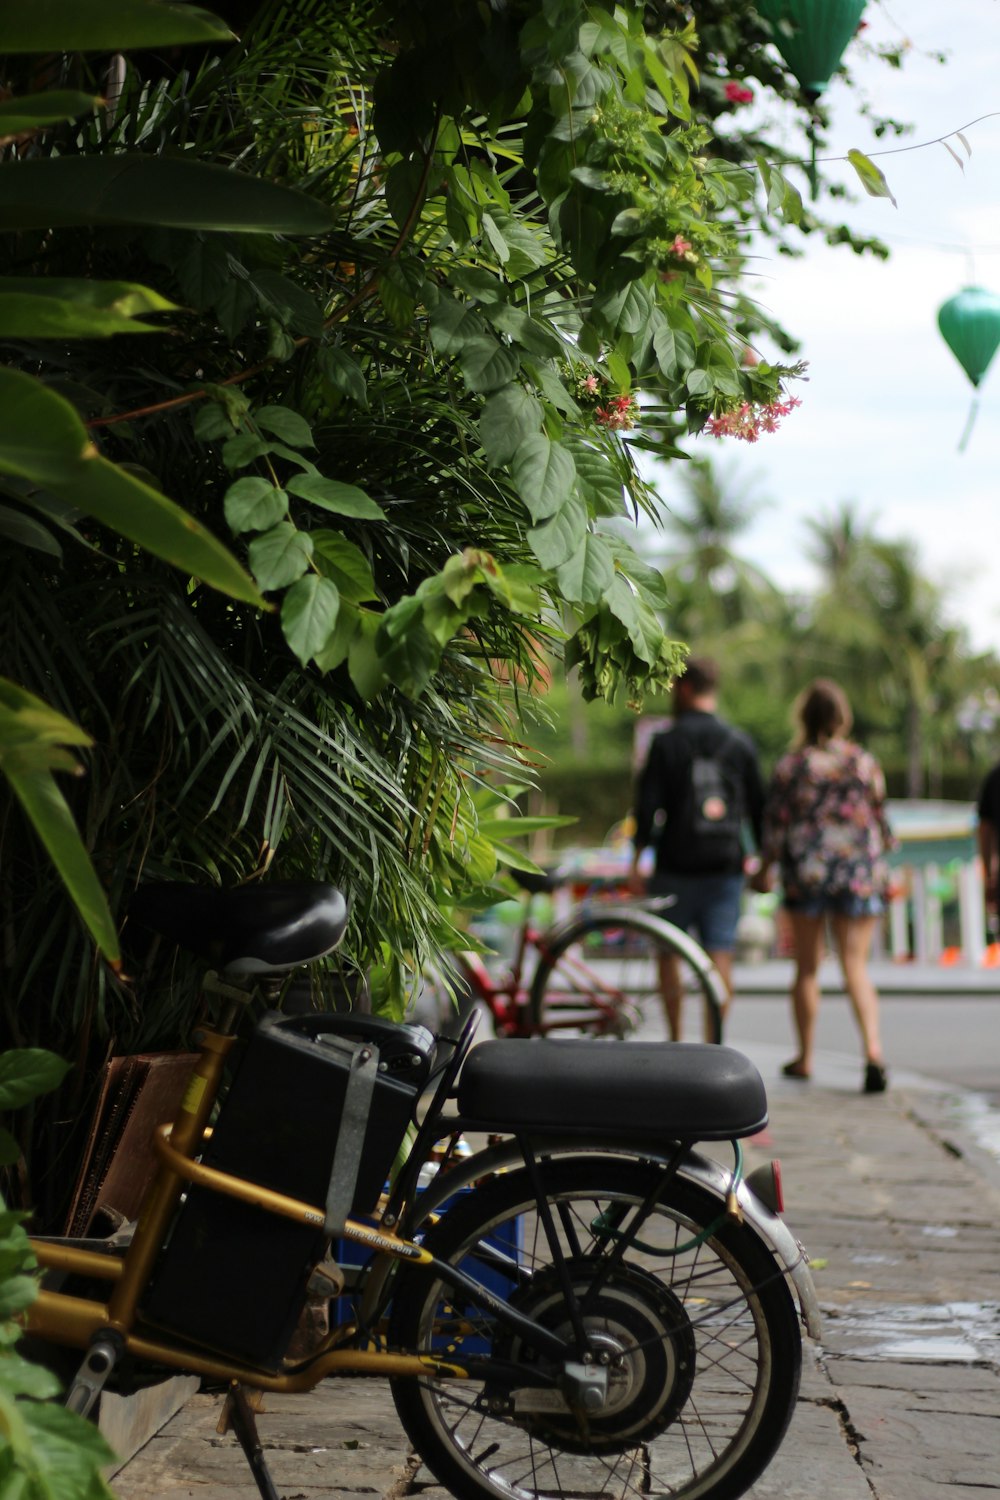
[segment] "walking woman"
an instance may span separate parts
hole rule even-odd
[[[878,995],[867,968],[876,926],[884,910],[888,871],[885,856],[893,841],[884,813],[885,787],[882,771],[872,755],[847,738],[853,719],[844,691],[833,681],[818,678],[801,694],[796,705],[798,731],[794,746],[777,763],[765,808],[761,871],[753,883],[760,889],[770,889],[775,864],[779,865],[784,904],[791,924],[796,970],[791,993],[799,1053],[783,1068],[786,1076],[806,1080],[811,1076],[820,993],[818,971],[823,952],[825,924],[829,920],[848,995],[860,1031],[864,1052],[863,1092],[884,1092],[888,1080],[880,1035]]]

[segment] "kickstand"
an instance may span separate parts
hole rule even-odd
[[[281,1500],[265,1460],[257,1429],[255,1413],[244,1387],[236,1381],[230,1386],[220,1427],[231,1426],[247,1459],[262,1500]]]

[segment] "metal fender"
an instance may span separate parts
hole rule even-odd
[[[804,1327],[811,1338],[818,1341],[821,1337],[822,1321],[817,1295],[809,1267],[807,1252],[782,1219],[762,1202],[743,1181],[738,1188],[737,1196],[745,1221],[783,1265],[797,1295]],[[678,1174],[725,1198],[731,1175],[720,1164],[693,1152],[680,1167]]]
[[[764,1204],[744,1182],[740,1184],[737,1195],[745,1224],[758,1236],[784,1269],[798,1299],[803,1324],[811,1339],[820,1339],[822,1319],[805,1249],[780,1217]],[[408,1236],[457,1191],[501,1170],[510,1170],[523,1164],[523,1156],[515,1141],[504,1141],[459,1161],[436,1176],[420,1194],[416,1204],[405,1217],[401,1227]],[[676,1148],[673,1144],[638,1142],[616,1144],[605,1140],[574,1137],[534,1142],[540,1157],[561,1156],[613,1155],[668,1163]],[[723,1165],[694,1151],[688,1151],[677,1170],[680,1177],[706,1189],[724,1203],[731,1185],[731,1174]]]

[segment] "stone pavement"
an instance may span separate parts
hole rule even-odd
[[[975,1102],[914,1076],[894,1075],[889,1094],[862,1097],[857,1061],[834,1054],[821,1057],[813,1083],[797,1084],[778,1076],[784,1051],[747,1046],[768,1084],[771,1125],[747,1150],[747,1170],[775,1155],[782,1159],[788,1221],[810,1252],[824,1320],[822,1343],[807,1346],[801,1394],[784,1446],[749,1494],[752,1500],[968,1500],[1000,1499],[1000,1160],[978,1140]],[[342,1379],[303,1397],[267,1397],[259,1428],[273,1476],[284,1500],[324,1500],[332,1496],[443,1500],[444,1493],[410,1453],[383,1383]],[[111,1481],[117,1500],[254,1500],[256,1488],[234,1438],[215,1433],[220,1398],[200,1393]]]

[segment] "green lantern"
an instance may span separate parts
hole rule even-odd
[[[774,43],[811,104],[815,105],[837,68],[845,48],[857,30],[867,0],[756,0],[756,7],[761,17],[771,24]],[[817,196],[815,121],[811,119],[808,127],[811,155],[809,174],[812,198]]]
[[[1000,343],[1000,297],[980,287],[966,287],[943,304],[938,311],[937,320],[941,334],[977,390]],[[969,438],[978,408],[978,401],[974,396],[966,427],[959,444],[959,451],[963,451]]]
[[[826,87],[837,68],[846,46],[856,32],[867,0],[757,0],[757,11],[772,26],[774,43],[808,99],[814,103]]]

